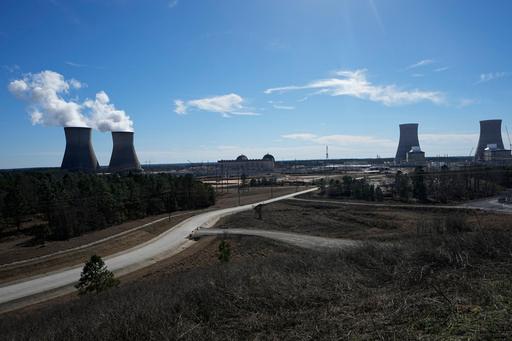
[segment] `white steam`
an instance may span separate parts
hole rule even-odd
[[[9,91],[18,98],[28,103],[28,110],[33,124],[39,124],[47,126],[80,127],[89,127],[104,131],[133,131],[133,123],[124,111],[116,109],[110,102],[108,95],[103,91],[97,92],[95,100],[87,100],[82,103],[68,97],[71,89],[79,89],[83,86],[79,81],[72,79],[66,80],[61,74],[51,71],[44,71],[35,74],[27,74],[23,78],[10,82],[8,86]]]
[[[83,105],[86,108],[90,109],[90,118],[91,126],[103,132],[108,131],[133,131],[133,123],[123,110],[116,109],[113,104],[111,104],[108,95],[103,91],[101,91],[96,94],[95,100],[86,100]]]

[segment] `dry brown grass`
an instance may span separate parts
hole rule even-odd
[[[107,292],[20,316],[3,316],[0,323],[3,338],[7,340],[73,340],[84,339],[107,340],[154,340],[295,339],[305,340],[322,339],[512,339],[512,328],[509,323],[512,318],[512,238],[509,233],[498,231],[432,233],[409,239],[395,246],[382,246],[369,242],[361,248],[336,254],[301,250],[253,238],[238,238],[231,240],[234,256],[230,263],[219,265],[213,252],[211,262],[183,272],[160,273]]]

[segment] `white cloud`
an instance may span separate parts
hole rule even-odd
[[[69,99],[69,91],[81,89],[84,84],[74,79],[65,79],[63,75],[49,70],[34,74],[27,74],[23,78],[9,82],[8,90],[18,98],[28,103],[28,110],[33,124],[39,124],[47,126],[82,127],[92,127],[102,131],[113,130],[120,130],[125,131],[133,129],[133,123],[123,110],[118,110],[110,103],[107,94],[103,91],[98,92],[94,101],[90,100],[80,103],[75,99]]]
[[[62,126],[88,126],[87,120],[81,112],[81,105],[71,100],[64,99],[64,95],[68,94],[71,88],[79,88],[79,82],[75,80],[65,80],[61,74],[51,71],[45,71],[35,74],[28,74],[21,79],[10,82],[8,87],[10,92],[20,99],[29,102],[29,111],[31,118],[33,124],[53,125]]]
[[[258,113],[249,111],[243,106],[244,100],[240,95],[233,93],[229,94],[185,101],[178,99],[174,101],[175,105],[175,112],[179,114],[187,114],[188,109],[194,109],[203,111],[219,113],[224,117],[231,117],[232,115],[245,116],[255,116],[259,115]]]
[[[285,110],[294,110],[295,108],[296,107],[285,105],[281,105],[275,104],[272,106],[276,109]]]
[[[504,72],[492,72],[490,73],[486,73],[480,74],[480,77],[476,84],[481,83],[487,82],[489,81],[498,79],[503,78],[508,76],[508,73]]]
[[[101,91],[96,94],[95,100],[86,100],[83,105],[86,108],[90,109],[90,115],[89,120],[91,126],[103,132],[108,131],[133,131],[133,122],[127,114],[122,110],[116,109],[114,105],[110,103],[110,100],[108,96],[104,91]]]
[[[13,65],[1,65],[2,69],[3,69],[10,73],[18,72],[20,69],[19,65],[15,64]]]
[[[327,94],[333,96],[349,96],[381,103],[387,106],[396,105],[409,104],[424,101],[429,101],[436,104],[441,104],[444,100],[442,93],[435,91],[407,90],[402,90],[393,85],[375,85],[368,81],[366,75],[366,69],[354,70],[356,71],[344,70],[336,72],[339,78],[324,79],[313,81],[305,85],[299,86],[294,85],[281,87],[271,88],[264,91],[266,94],[279,93],[307,89],[317,89],[316,94]]]
[[[478,141],[479,135],[478,133],[425,133],[423,134],[419,134],[419,140],[422,148],[427,154],[432,156],[437,155],[443,155],[450,154],[448,155],[468,156],[473,151]]]
[[[380,138],[376,138],[372,136],[362,135],[343,135],[339,134],[319,136],[315,134],[309,133],[295,133],[291,134],[286,134],[281,136],[282,138],[287,139],[311,142],[319,144],[323,144],[343,146],[380,145],[395,145],[395,142],[392,140]]]
[[[184,101],[182,100],[176,100],[174,101],[175,105],[175,109],[174,111],[179,114],[186,114],[186,106]]]
[[[445,66],[446,67],[440,67],[433,70],[436,72],[443,72],[449,69],[449,67]]]
[[[179,2],[178,0],[170,0],[168,3],[168,7],[171,8],[173,8],[177,6]]]
[[[434,63],[434,60],[430,59],[425,59],[423,60],[417,62],[417,63],[410,65],[406,68],[408,70],[424,66],[429,65]]]
[[[459,100],[457,106],[458,108],[462,108],[476,104],[479,102],[477,99],[465,98],[463,98]]]

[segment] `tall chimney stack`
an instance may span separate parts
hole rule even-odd
[[[142,170],[141,166],[137,157],[134,147],[134,132],[112,132],[113,148],[109,166],[109,172],[138,171]]]
[[[91,128],[81,127],[65,127],[66,147],[65,152],[61,166],[61,169],[72,171],[95,172],[99,166],[99,165],[92,146],[91,139]]]
[[[410,123],[408,124],[400,124],[400,135],[399,142],[395,158],[395,163],[399,163],[405,161],[407,157],[407,153],[415,146],[420,147],[418,136],[418,123]]]
[[[504,146],[502,138],[501,129],[502,119],[495,119],[493,120],[484,120],[480,121],[480,134],[478,143],[475,155],[475,160],[478,161],[484,160],[484,151],[487,146],[492,144],[496,145],[498,149],[504,149]]]

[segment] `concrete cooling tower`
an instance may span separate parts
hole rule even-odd
[[[395,158],[395,162],[398,163],[406,161],[407,156],[407,152],[408,152],[414,147],[418,147],[420,146],[418,138],[418,123],[411,123],[409,124],[400,124],[400,135],[399,142]]]
[[[109,171],[112,172],[135,171],[142,170],[142,169],[134,149],[134,132],[112,132],[113,148],[109,166]]]
[[[485,148],[489,145],[494,145],[499,149],[504,149],[504,146],[501,133],[501,128],[502,120],[498,119],[493,120],[484,120],[480,121],[480,134],[478,143],[475,155],[475,160],[479,161],[484,160],[484,152]]]
[[[61,165],[61,169],[72,171],[95,172],[99,166],[99,165],[92,146],[91,139],[91,128],[77,127],[65,127],[66,147],[64,157]]]

